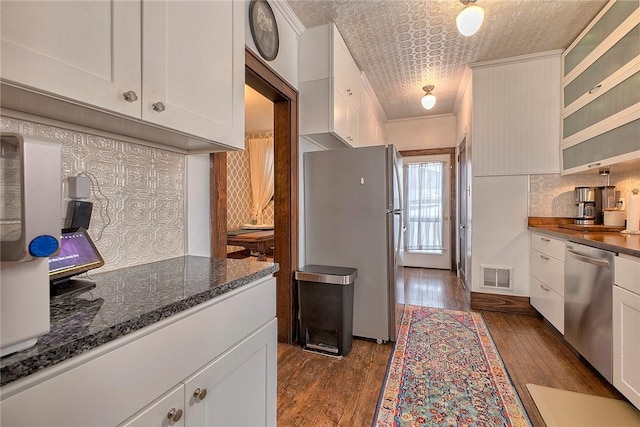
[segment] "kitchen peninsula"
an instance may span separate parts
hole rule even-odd
[[[1,420],[3,425],[78,425],[137,425],[160,424],[168,419],[171,425],[225,425],[231,420],[241,419],[252,425],[275,425],[276,345],[275,288],[274,273],[278,271],[278,264],[241,260],[186,256],[92,275],[97,287],[89,291],[51,300],[51,331],[40,339],[34,348],[1,358]]]

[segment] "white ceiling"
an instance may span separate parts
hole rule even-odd
[[[463,6],[458,0],[287,0],[288,3],[306,28],[331,22],[335,22],[359,68],[365,72],[389,120],[452,113],[465,64],[564,48],[568,47],[605,4],[607,0],[476,0],[485,11],[484,23],[478,33],[470,37],[461,36],[456,29],[455,18]],[[434,93],[437,97],[437,105],[429,112],[421,107],[422,87],[429,84],[435,85]]]

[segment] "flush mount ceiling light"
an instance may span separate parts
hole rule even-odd
[[[432,109],[435,105],[436,101],[436,97],[432,93],[433,88],[434,90],[434,85],[428,85],[423,87],[425,94],[421,101],[424,108],[428,110]]]
[[[476,4],[476,0],[459,0],[465,7],[459,14],[456,19],[457,28],[463,36],[471,36],[477,32],[482,24],[484,16],[484,10]]]

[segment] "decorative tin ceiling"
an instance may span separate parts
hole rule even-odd
[[[466,64],[476,62],[565,48],[572,42],[605,5],[606,0],[478,0],[477,4],[485,10],[484,22],[478,33],[470,37],[464,37],[458,33],[454,19],[464,6],[457,0],[287,0],[289,4],[302,23],[308,28],[330,22],[335,22],[359,68],[365,72],[389,120],[452,113],[457,93]],[[424,94],[422,87],[429,84],[435,85],[436,106],[428,111],[422,108],[420,100]]]

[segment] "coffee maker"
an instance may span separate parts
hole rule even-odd
[[[577,209],[577,211],[574,223],[578,225],[596,225],[598,217],[598,212],[602,212],[602,187],[575,187],[574,192],[574,198]]]

